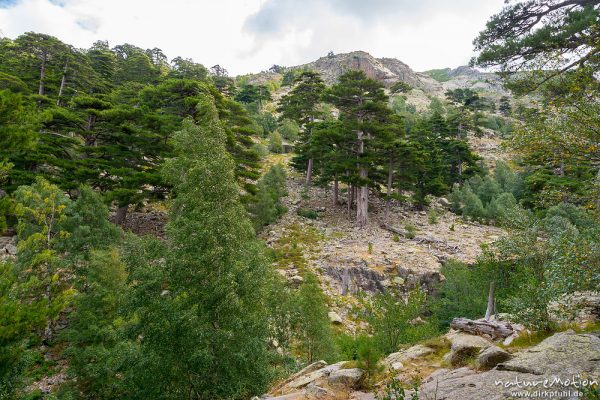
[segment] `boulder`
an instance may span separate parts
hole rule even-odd
[[[383,363],[391,369],[397,370],[403,368],[403,363],[410,360],[423,357],[428,355],[434,353],[434,350],[426,346],[422,345],[416,345],[404,350],[388,355],[385,359]],[[393,365],[396,364],[396,367]]]
[[[480,373],[465,367],[454,369],[439,369],[424,380],[419,394],[421,399],[465,400],[470,399],[503,400],[520,397],[542,398],[541,392],[559,392],[555,399],[568,399],[579,398],[567,394],[574,389],[573,380],[582,380],[600,375],[600,338],[593,335],[583,334],[568,331],[553,335],[534,347],[515,354],[511,360],[498,364],[495,369]],[[569,381],[568,385],[554,384],[549,390],[542,387],[544,381],[551,382],[558,378],[564,382]],[[530,386],[515,386],[517,382],[529,382]],[[522,395],[515,395],[516,391]],[[538,382],[535,386],[530,384]]]
[[[590,334],[578,334],[571,330],[555,334],[533,347],[516,354],[511,360],[501,363],[496,367],[500,370],[530,373],[538,375],[557,374],[575,375],[583,370],[590,376],[600,376],[600,338]]]
[[[497,346],[491,346],[482,350],[477,359],[477,363],[480,367],[490,369],[495,367],[500,363],[507,361],[512,356],[508,352],[504,350]]]
[[[451,202],[447,199],[443,197],[442,197],[438,199],[437,203],[443,207],[449,208],[451,206]]]
[[[328,383],[332,385],[343,385],[348,387],[352,387],[356,386],[361,379],[364,374],[363,370],[359,368],[352,368],[350,369],[342,369],[335,371],[330,374],[328,379]]]
[[[486,348],[492,345],[492,342],[480,336],[470,335],[462,332],[455,335],[451,338],[452,344],[449,359],[451,365],[455,366],[464,364],[468,359],[477,356],[481,350]]]
[[[558,300],[550,303],[548,308],[550,317],[555,323],[572,323],[583,324],[594,323],[600,321],[600,292],[586,291],[582,292],[577,292],[570,294],[564,296]]]
[[[304,280],[301,276],[297,275],[293,275],[295,276],[291,276],[288,280],[292,286],[297,287],[301,285],[304,281]]]
[[[329,394],[328,390],[322,387],[317,385],[313,382],[314,383],[309,384],[304,391],[307,396],[318,399],[327,397]]]
[[[333,311],[330,311],[328,314],[329,319],[331,323],[338,325],[342,325],[343,323],[343,321],[339,314]]]

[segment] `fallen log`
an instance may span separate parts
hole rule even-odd
[[[501,321],[487,321],[483,319],[477,320],[472,320],[465,318],[454,318],[450,324],[451,328],[461,331],[476,335],[489,335],[492,339],[501,338],[505,338],[512,335],[517,332],[509,322]]]
[[[404,230],[399,228],[396,228],[390,225],[383,223],[379,225],[381,226],[380,227],[393,233],[406,237],[407,233],[408,232]]]

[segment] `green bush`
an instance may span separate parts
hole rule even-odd
[[[298,138],[300,130],[297,123],[289,119],[284,119],[276,130],[281,134],[282,138],[290,142],[295,142]]]
[[[406,233],[405,235],[407,239],[413,239],[416,237],[417,229],[414,225],[410,224],[406,224],[405,227]]]
[[[257,184],[257,192],[252,201],[248,206],[254,225],[257,230],[276,221],[281,215],[287,212],[287,208],[281,203],[281,198],[287,195],[286,180],[286,174],[284,168],[280,165],[273,165],[264,176],[260,178]]]
[[[283,148],[283,143],[282,138],[279,132],[277,131],[273,131],[269,136],[269,150],[270,152],[278,154],[283,153],[284,149]]]
[[[318,218],[318,214],[316,211],[308,209],[302,208],[298,208],[297,212],[297,216],[298,215],[305,218],[311,219],[313,220]]]

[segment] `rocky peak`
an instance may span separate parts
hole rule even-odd
[[[307,69],[316,71],[320,73],[327,84],[332,84],[336,82],[340,75],[349,70],[363,70],[368,77],[380,81],[388,88],[400,80],[414,87],[428,91],[434,90],[437,85],[437,83],[425,75],[415,72],[406,64],[394,58],[376,58],[364,51],[354,51],[349,53],[344,53],[322,57],[315,61],[310,63],[294,67],[292,69]]]

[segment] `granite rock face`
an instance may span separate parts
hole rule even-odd
[[[492,400],[500,400],[516,398],[514,392],[559,391],[553,398],[558,399],[566,399],[579,398],[572,394],[576,388],[565,384],[566,380],[581,382],[600,376],[600,338],[590,334],[578,334],[572,331],[566,331],[552,336],[533,347],[515,354],[511,360],[499,364],[495,369],[480,373],[466,367],[454,369],[438,369],[423,382],[420,393],[420,399],[429,399],[433,398],[449,400],[481,399]],[[551,382],[556,379],[561,379],[549,388],[543,388],[544,381]],[[536,386],[525,386],[522,382],[537,383]]]

